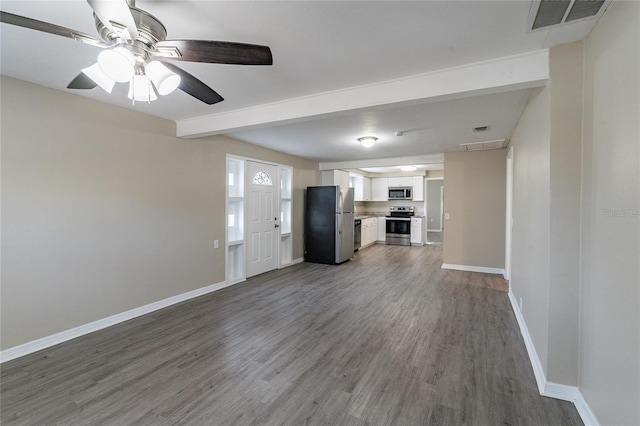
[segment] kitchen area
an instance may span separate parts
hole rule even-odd
[[[441,217],[427,218],[426,211],[435,211],[440,217],[442,206],[432,206],[427,210],[427,197],[425,192],[427,185],[434,184],[442,185],[444,173],[440,170],[432,171],[420,171],[412,173],[401,172],[397,173],[367,173],[360,170],[324,170],[322,174],[322,185],[336,185],[353,189],[354,209],[354,227],[353,231],[354,251],[362,250],[374,244],[381,244],[418,247],[433,243],[428,239],[428,235],[437,235],[433,239],[441,241],[442,228],[434,229],[428,228],[428,223],[442,224]],[[439,192],[436,197],[429,198],[440,202],[441,195]]]

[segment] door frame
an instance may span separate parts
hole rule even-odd
[[[428,231],[435,232],[443,232],[444,222],[443,214],[444,210],[443,190],[444,184],[444,175],[439,177],[429,177],[425,178],[425,228],[425,240],[427,244],[435,244],[429,241],[428,236]],[[428,190],[428,186],[429,181],[436,181],[438,180],[442,181],[442,185],[440,187],[440,226],[439,230],[429,229],[428,214],[428,198],[429,194]]]
[[[252,247],[250,247],[251,241],[249,229],[250,219],[252,216],[252,205],[248,197],[251,192],[252,180],[253,176],[248,172],[249,168],[249,163],[268,166],[275,169],[275,176],[272,176],[272,183],[275,194],[273,202],[275,204],[274,211],[276,215],[275,230],[273,241],[273,256],[275,256],[275,267],[262,272],[256,273],[253,276],[280,268],[281,258],[280,254],[281,228],[281,202],[280,165],[264,161],[260,161],[248,159],[244,161],[244,174],[245,178],[244,187],[244,233],[245,255],[244,265],[245,267],[245,277],[249,278],[248,273]]]
[[[229,199],[227,187],[228,183],[228,171],[227,166],[229,158],[243,161],[243,180],[244,180],[248,179],[246,175],[247,161],[262,163],[270,165],[277,166],[277,193],[278,211],[281,211],[282,201],[281,175],[283,169],[288,169],[293,174],[294,167],[290,165],[278,163],[256,158],[239,155],[227,152],[225,156],[225,178],[224,182],[225,188],[225,254],[224,259],[225,277],[225,281],[229,283],[229,254],[227,218],[229,213]],[[282,227],[280,226],[277,232],[277,250],[276,254],[278,259],[276,270],[288,266],[293,263],[283,263],[282,256]],[[242,266],[242,276],[241,281],[245,280],[247,276],[247,263],[246,259],[248,250],[248,237],[247,233],[243,231],[243,236],[242,243],[244,250]],[[246,210],[247,206],[247,194],[244,190],[241,198],[243,201],[243,217],[242,222],[243,230],[247,229],[248,214]],[[243,181],[243,186],[246,190],[246,183]],[[292,181],[293,177],[291,174],[290,178]],[[292,239],[292,234],[288,237]],[[292,251],[292,246],[288,248]],[[290,204],[292,209],[294,205]],[[294,214],[291,210],[290,214]]]
[[[507,281],[511,279],[512,254],[513,208],[513,172],[514,152],[514,148],[512,145],[508,151],[506,159],[506,203],[505,226],[505,254],[504,277]]]

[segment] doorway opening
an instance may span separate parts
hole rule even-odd
[[[443,220],[444,212],[444,177],[435,177],[433,178],[426,178],[426,183],[425,187],[426,193],[425,199],[426,207],[426,218],[427,244],[443,244],[444,234],[444,224]]]

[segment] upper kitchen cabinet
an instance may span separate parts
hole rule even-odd
[[[371,179],[367,177],[358,174],[352,173],[350,175],[350,186],[354,188],[354,201],[371,201]]]
[[[422,176],[413,176],[412,179],[413,192],[412,197],[413,195],[413,201],[424,201],[424,177]]]
[[[388,187],[392,188],[395,187],[411,187],[414,185],[414,181],[412,176],[408,176],[404,177],[389,177],[388,180]]]
[[[350,178],[349,173],[341,170],[329,170],[322,172],[322,186],[329,186],[338,185],[342,188],[350,188]]]
[[[388,196],[389,178],[382,177],[378,178],[372,178],[371,182],[372,192],[372,201],[388,201]]]
[[[371,178],[367,177],[363,177],[363,192],[364,196],[363,201],[372,201],[372,187]]]

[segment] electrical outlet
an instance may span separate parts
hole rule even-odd
[[[217,240],[214,240],[214,249],[218,249],[219,247],[219,240],[215,239]]]
[[[444,220],[448,220],[450,219],[450,215],[449,213],[445,213],[444,218],[446,219]]]

